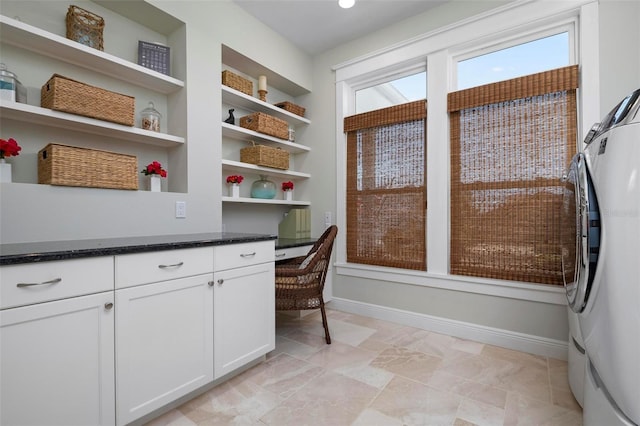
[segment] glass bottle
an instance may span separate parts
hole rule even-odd
[[[155,131],[156,132],[160,132],[160,123],[161,115],[154,107],[153,102],[149,102],[148,107],[141,111],[141,128],[147,130]]]
[[[260,179],[253,182],[251,188],[251,197],[254,198],[267,199],[271,199],[275,198],[276,194],[276,184],[268,179],[266,175],[260,175]]]

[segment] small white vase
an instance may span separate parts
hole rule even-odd
[[[152,192],[161,192],[161,177],[158,175],[149,175],[149,190]]]
[[[240,185],[236,183],[232,183],[230,186],[229,195],[234,198],[239,198],[240,194]]]
[[[293,199],[293,190],[286,190],[288,191],[284,191],[284,200],[288,201],[292,201]]]
[[[4,183],[8,183],[12,182],[12,166],[11,164],[6,162],[7,161],[4,158],[0,159],[0,182]]]

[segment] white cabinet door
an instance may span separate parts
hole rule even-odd
[[[215,377],[218,378],[275,349],[275,303],[274,262],[269,262],[256,265],[216,272],[214,290],[214,355]]]
[[[0,425],[113,425],[115,421],[114,368],[114,326],[113,291],[101,293],[0,311]]]
[[[212,273],[191,277],[116,290],[116,370],[117,424],[124,425],[212,381],[213,377],[213,297],[210,283],[213,279]]]

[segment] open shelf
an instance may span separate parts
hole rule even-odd
[[[168,94],[178,91],[184,87],[185,82],[149,69],[96,49],[81,44],[22,22],[0,15],[0,32],[2,36],[2,42],[13,45],[72,64],[164,94]]]
[[[297,206],[309,206],[311,202],[307,201],[302,201],[290,200],[292,201],[277,199],[265,199],[251,198],[241,197],[237,198],[233,197],[223,196],[222,199],[223,202],[232,203],[262,204],[292,205]]]
[[[224,85],[222,85],[222,101],[227,104],[241,108],[253,111],[266,113],[286,121],[291,124],[310,124],[310,120],[306,118],[302,117],[263,101]]]
[[[261,144],[273,147],[279,147],[293,154],[301,153],[310,151],[309,147],[277,138],[251,130],[235,125],[223,122],[222,123],[222,133],[223,137],[244,141],[253,140]]]
[[[248,173],[246,172],[257,174],[276,177],[276,178],[291,179],[308,179],[312,176],[308,173],[304,173],[288,170],[283,170],[264,167],[237,161],[222,159],[222,168],[224,172],[231,173]]]
[[[100,135],[132,142],[141,143],[164,147],[170,147],[184,144],[185,139],[181,137],[150,131],[72,114],[62,112],[26,104],[3,100],[0,104],[0,112],[3,119],[10,119],[29,123],[61,128],[87,133]]]

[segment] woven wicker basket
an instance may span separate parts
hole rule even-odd
[[[241,149],[240,154],[240,160],[243,162],[268,167],[285,170],[289,168],[289,152],[281,149],[260,145],[255,145],[253,146]]]
[[[134,106],[135,98],[130,96],[120,94],[79,82],[60,75],[55,74],[41,87],[41,107],[103,120],[130,126],[134,126]]]
[[[222,84],[237,90],[250,96],[253,96],[253,82],[234,73],[228,70],[222,71]]]
[[[304,117],[306,109],[303,107],[292,103],[287,101],[283,102],[282,102],[274,104],[276,106],[294,114]]]
[[[49,144],[38,152],[38,183],[65,186],[138,190],[137,156],[56,144]]]
[[[240,118],[240,126],[258,132],[282,139],[288,139],[289,134],[288,129],[288,122],[261,112],[257,112]]]
[[[70,5],[67,12],[66,19],[66,37],[69,39],[90,47],[103,51],[103,31],[105,23],[103,18],[93,13],[76,6]]]

